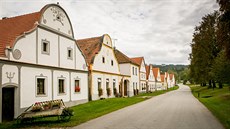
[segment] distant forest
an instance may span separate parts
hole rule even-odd
[[[163,65],[154,65],[153,63],[153,67],[157,67],[160,68],[161,75],[162,74],[166,73],[164,72],[173,73],[175,76],[175,78],[178,84],[180,81],[180,80],[184,80],[186,78],[186,81],[187,79],[185,76],[184,74],[186,74],[183,72],[187,71],[187,70],[189,66],[187,65],[175,65],[171,64],[167,65],[161,64]]]

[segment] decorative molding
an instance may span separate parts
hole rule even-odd
[[[10,83],[6,83],[2,84],[2,88],[7,87],[7,88],[12,87],[17,87],[18,89],[19,85],[15,83],[9,82]]]
[[[77,75],[74,79],[75,80],[79,80],[80,79]]]
[[[9,79],[9,83],[11,83],[13,78],[14,78],[15,72],[11,73],[13,72],[6,72],[7,78]]]
[[[19,60],[20,59],[22,55],[20,50],[19,49],[15,49],[13,52],[13,55],[14,59]]]
[[[51,7],[51,9],[50,9],[53,13],[53,17],[54,17],[53,21],[57,21],[61,23],[62,25],[63,27],[64,25],[64,23],[63,22],[65,17],[66,17],[63,11],[61,11],[61,9],[55,7]]]
[[[50,55],[50,41],[49,41],[46,39],[42,39],[41,44],[41,53],[44,54]],[[43,50],[44,46],[42,46],[46,44],[47,45],[46,48],[48,50],[45,51]]]
[[[88,73],[88,71],[77,69],[73,69],[67,68],[61,67],[63,68],[52,66],[44,65],[36,64],[21,62],[12,61],[11,59],[11,61],[7,60],[1,60],[0,58],[0,60],[2,63],[2,67],[3,65],[3,64],[16,65],[17,67],[17,65],[29,67],[35,68],[33,67],[37,68],[40,68],[52,70],[62,70],[74,72],[84,73]],[[0,62],[0,67],[1,69],[1,64]]]

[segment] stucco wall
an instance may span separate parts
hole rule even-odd
[[[92,89],[93,93],[92,95],[92,99],[95,100],[99,99],[100,97],[103,98],[108,98],[106,90],[106,79],[109,79],[109,86],[111,90],[111,96],[108,97],[114,97],[113,88],[113,80],[114,78],[116,82],[115,86],[117,90],[118,93],[119,91],[119,76],[117,75],[106,74],[100,73],[93,73],[92,76]],[[98,88],[98,81],[99,77],[101,80],[101,87],[103,90],[103,95],[99,97]]]
[[[18,68],[16,66],[12,65],[3,65],[2,70],[2,85],[3,87],[9,84],[11,85],[14,84],[15,86],[18,85]]]
[[[42,17],[41,21],[40,21],[42,25],[46,26],[61,32],[72,37],[73,35],[72,31],[72,27],[67,15],[60,7],[56,6],[51,6],[47,8],[43,14]]]
[[[118,74],[120,73],[119,69],[119,65],[115,56],[114,53],[113,49],[104,45],[102,45],[101,51],[95,56],[93,66],[93,70],[96,70],[106,72],[114,73]],[[102,57],[106,58],[105,59],[105,63],[102,62]],[[111,65],[111,61],[113,61],[113,65]]]

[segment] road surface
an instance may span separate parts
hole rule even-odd
[[[175,91],[169,92],[165,94],[157,96],[145,101],[122,109],[103,116],[87,122],[73,128],[75,129],[225,129],[216,118],[212,115],[210,111],[199,102],[191,93],[189,87],[182,85],[181,84],[179,89]]]

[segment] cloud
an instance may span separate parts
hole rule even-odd
[[[218,9],[218,5],[214,1],[206,0],[161,0],[163,1],[155,0],[129,0],[125,1],[121,0],[67,0],[47,0],[40,2],[41,1],[20,0],[20,3],[16,0],[2,0],[0,3],[0,17],[8,16],[9,17],[39,11],[44,5],[59,2],[60,4],[65,10],[69,16],[74,29],[75,38],[79,39],[99,36],[106,33],[110,35],[112,39],[117,39],[115,44],[117,48],[130,57],[139,56],[144,56],[147,63],[158,64],[189,64],[188,55],[191,52],[189,44],[192,40],[192,37],[195,25],[198,25],[204,15],[213,12],[214,9]]]

